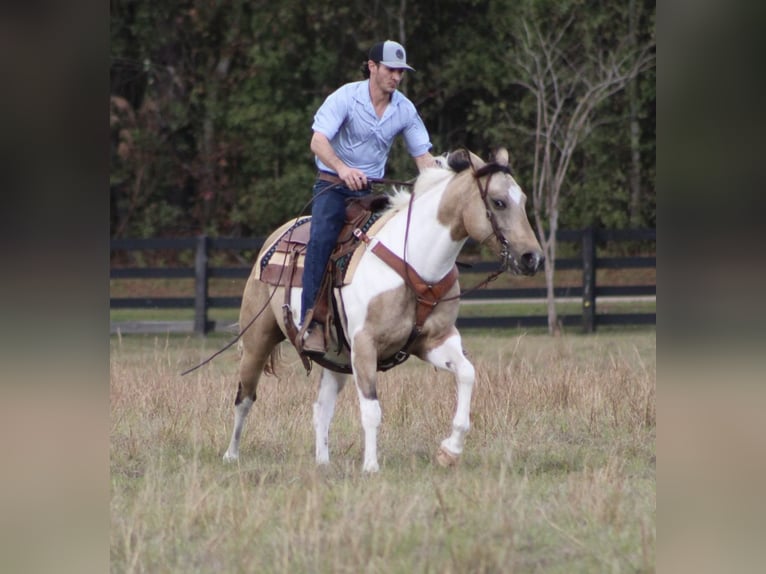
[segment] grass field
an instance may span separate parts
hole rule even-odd
[[[331,464],[323,469],[315,467],[312,410],[319,369],[307,377],[292,349],[285,347],[277,377],[264,377],[242,438],[240,464],[228,467],[220,461],[231,433],[237,366],[237,353],[232,349],[183,379],[178,373],[209,356],[227,341],[227,337],[113,337],[111,343],[111,565],[114,572],[404,573],[525,572],[654,572],[656,530],[655,426],[656,398],[655,330],[554,338],[517,331],[466,335],[463,343],[477,370],[471,428],[459,466],[443,470],[433,458],[440,441],[448,435],[455,404],[455,385],[450,375],[438,372],[415,359],[380,376],[379,393],[384,416],[379,435],[380,473],[370,477],[361,472],[363,440],[356,393],[351,386],[341,394],[330,434]]]
[[[547,305],[542,302],[496,302],[480,301],[461,304],[460,317],[499,316],[547,316]],[[194,321],[194,309],[164,309],[149,308],[145,309],[110,309],[110,320],[114,322],[127,321]],[[617,299],[600,301],[597,306],[598,314],[623,313],[656,313],[656,300],[633,299]],[[227,323],[236,324],[238,320],[239,308],[212,308],[208,314],[208,319]],[[580,315],[582,311],[582,303],[577,301],[558,301],[556,307],[559,315]]]

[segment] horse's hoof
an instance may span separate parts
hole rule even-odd
[[[237,455],[233,455],[231,454],[227,451],[223,456],[223,462],[226,463],[234,463],[238,461],[238,457]]]
[[[441,466],[446,468],[451,467],[457,465],[459,459],[459,455],[454,454],[450,452],[441,445],[436,456],[438,462]]]

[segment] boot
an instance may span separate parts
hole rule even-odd
[[[312,320],[306,329],[298,336],[299,340],[299,348],[301,353],[312,355],[325,355],[327,348],[324,333],[324,326],[319,322]]]

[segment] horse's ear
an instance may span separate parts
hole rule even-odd
[[[503,167],[507,167],[509,163],[509,155],[507,149],[500,147],[495,153],[494,162]]]
[[[448,164],[450,168],[456,172],[460,172],[468,168],[471,164],[469,155],[467,151],[463,149],[455,151],[448,154]]]

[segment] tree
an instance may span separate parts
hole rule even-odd
[[[549,32],[543,32],[538,21],[524,20],[517,38],[519,49],[514,63],[519,76],[516,81],[531,95],[535,111],[534,116],[535,123],[531,133],[534,139],[534,156],[532,180],[533,211],[537,230],[546,256],[545,267],[549,332],[557,335],[560,331],[554,296],[554,284],[556,249],[556,233],[559,227],[559,212],[561,195],[569,168],[579,144],[594,127],[595,112],[604,101],[623,89],[641,72],[654,64],[653,44],[637,47],[631,46],[629,38],[623,40],[615,47],[602,48],[594,43],[590,49],[573,25],[574,17],[570,15],[561,26],[549,26]]]
[[[373,3],[285,0],[281,2],[226,0],[212,3],[202,0],[111,0],[111,100],[112,104],[111,227],[113,236],[265,235],[286,219],[296,216],[309,199],[314,167],[309,147],[313,114],[326,96],[343,83],[361,79],[359,67],[372,42],[388,37],[403,42],[418,73],[408,74],[402,88],[416,104],[431,135],[435,154],[465,146],[485,158],[499,145],[511,149],[516,178],[525,189],[531,189],[537,107],[535,98],[516,81],[525,77],[516,64],[529,58],[520,39],[525,33],[519,22],[537,23],[537,30],[562,30],[568,14],[578,14],[558,46],[570,61],[579,61],[583,54],[619,52],[628,33],[628,4],[601,0],[380,0]],[[594,110],[600,128],[579,146],[570,161],[559,221],[564,228],[594,224],[612,228],[654,221],[654,69],[641,75],[632,92],[622,91]],[[636,47],[654,35],[654,1],[631,0],[635,13],[633,35]],[[407,179],[415,174],[413,162],[400,140],[390,156],[386,174],[393,179]]]

